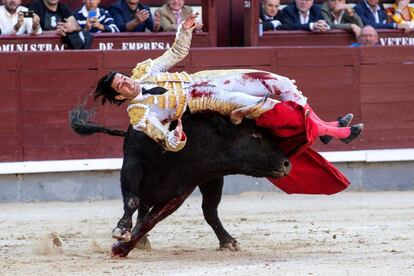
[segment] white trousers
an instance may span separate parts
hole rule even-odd
[[[192,86],[197,87],[197,85],[204,86],[210,85],[215,87],[219,90],[229,92],[246,94],[246,95],[263,97],[267,94],[274,95],[279,101],[293,101],[302,106],[305,106],[307,102],[307,98],[299,91],[293,81],[285,77],[279,75],[264,71],[248,69],[235,69],[233,70],[213,70],[201,71],[190,75],[192,76],[193,82]]]

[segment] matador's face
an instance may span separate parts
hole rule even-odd
[[[141,87],[138,82],[132,79],[131,78],[119,73],[115,74],[115,75],[111,85],[112,88],[120,94],[114,97],[118,100],[131,100],[142,94],[141,93]]]

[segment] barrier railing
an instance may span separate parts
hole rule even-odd
[[[326,33],[315,33],[304,31],[273,31],[263,32],[263,35],[260,35],[259,28],[259,16],[261,0],[246,0],[244,3],[244,32],[245,46],[345,46],[350,45],[357,40],[351,32],[340,30],[332,30]],[[414,35],[412,32],[406,33],[402,30],[378,30],[380,45],[414,45]],[[282,4],[288,4],[293,1],[281,1]],[[324,1],[314,1],[321,4]],[[353,1],[354,4],[359,1]]]
[[[410,112],[414,101],[412,73],[414,69],[414,47],[386,47],[364,48],[336,47],[252,47],[248,48],[196,48],[191,50],[189,56],[170,71],[186,71],[190,73],[201,70],[243,68],[255,68],[269,71],[295,79],[300,90],[307,96],[312,107],[325,120],[334,120],[339,116],[353,111],[355,117],[354,122],[365,122],[364,134],[354,143],[348,145],[335,141],[326,147],[316,143],[315,147],[321,151],[338,150],[359,150],[393,148],[414,148],[414,113]],[[0,86],[2,90],[0,96],[0,137],[0,161],[5,162],[40,160],[55,160],[120,157],[122,153],[122,138],[102,135],[82,138],[74,134],[69,125],[68,118],[68,111],[86,99],[91,100],[91,94],[99,78],[113,69],[128,74],[137,62],[159,56],[164,51],[85,51],[36,52],[21,52],[0,53]],[[128,117],[124,107],[101,106],[97,103],[88,102],[88,108],[98,107],[95,120],[109,127],[126,128],[128,124]]]
[[[91,49],[108,50],[161,50],[169,48],[175,38],[175,33],[167,32],[155,33],[151,33],[118,33],[114,34],[102,33],[94,34]],[[4,35],[0,37],[0,52],[7,52],[16,51],[20,52],[29,51],[61,51],[66,50],[66,46],[63,42],[60,36],[52,34],[47,34],[38,36],[28,35],[14,36]],[[212,33],[201,32],[193,34],[192,47],[216,47],[216,39]]]
[[[152,33],[150,32],[142,33],[107,33],[93,34],[94,37],[91,49],[109,50],[113,49],[130,50],[166,49],[174,41],[175,33],[167,32]],[[3,35],[0,36],[0,52],[21,51],[58,51],[65,50],[66,47],[59,36],[52,34],[43,34],[38,36],[30,35],[13,36]],[[192,47],[215,47],[217,44],[217,11],[216,0],[192,0],[187,4],[197,4],[201,6],[202,12],[203,32],[195,33],[192,45]],[[162,5],[161,1],[152,1],[158,5]]]

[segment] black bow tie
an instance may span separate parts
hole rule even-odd
[[[162,87],[153,87],[155,88],[148,89],[148,90],[144,88],[142,88],[142,93],[143,95],[148,94],[155,95],[159,95],[163,94],[168,91],[168,90]]]

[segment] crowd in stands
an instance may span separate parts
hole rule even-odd
[[[167,0],[165,4],[156,10],[153,17],[150,11],[150,7],[139,2],[139,0],[117,0],[110,6],[108,10],[100,6],[100,0],[83,0],[84,5],[78,11],[72,11],[68,5],[59,0],[32,0],[30,6],[24,8],[21,4],[21,0],[0,0],[4,3],[0,7],[0,34],[9,35],[52,33],[65,37],[72,33],[85,32],[89,33],[110,32],[141,32],[150,31],[154,32],[165,31],[177,31],[177,25],[193,12],[190,6],[185,5],[185,0]],[[201,30],[203,24],[197,23],[196,29]]]
[[[410,0],[398,0],[389,8],[386,10],[379,0],[361,0],[353,7],[346,3],[346,0],[327,0],[321,5],[314,3],[314,0],[295,0],[290,4],[280,10],[280,0],[263,0],[261,8],[260,17],[261,28],[265,31],[278,30],[304,30],[312,32],[328,32],[334,29],[340,29],[352,31],[358,39],[360,45],[365,45],[366,41],[363,36],[360,40],[364,26],[370,26],[364,30],[378,42],[378,35],[375,29],[402,29],[407,32],[414,28],[414,9],[409,6]],[[364,32],[364,36],[368,35]]]
[[[84,5],[78,10],[72,11],[67,5],[59,0],[33,0],[28,7],[21,6],[22,0],[0,0],[4,3],[0,7],[0,34],[9,35],[55,33],[64,38],[71,37],[72,34],[83,33],[82,37],[87,37],[90,33],[111,32],[143,32],[147,31],[156,32],[164,31],[175,32],[178,24],[194,11],[190,6],[185,5],[185,0],[168,0],[152,14],[148,5],[143,4],[138,0],[116,0],[106,9],[100,6],[100,0],[83,0]],[[409,6],[411,0],[395,0],[394,4],[386,10],[380,2],[382,0],[360,0],[353,8],[344,0],[327,0],[321,5],[314,3],[314,0],[295,0],[281,9],[279,0],[263,0],[260,11],[260,25],[263,31],[280,30],[305,30],[311,32],[328,32],[334,29],[340,29],[352,31],[359,40],[364,26],[370,26],[374,28],[368,28],[369,33],[375,33],[378,40],[375,29],[402,29],[408,33],[414,26],[414,9]],[[196,30],[202,30],[202,23],[197,23]]]

